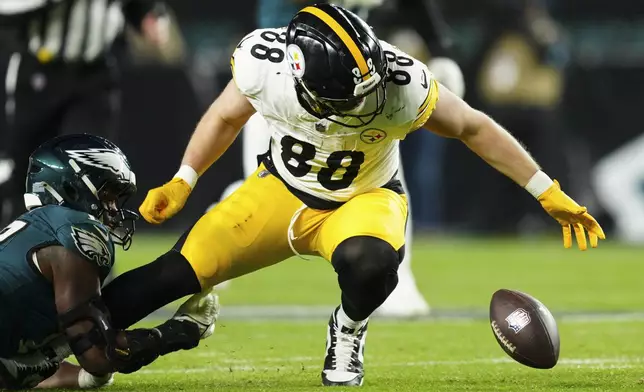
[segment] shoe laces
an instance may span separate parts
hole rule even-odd
[[[198,312],[202,314],[205,322],[199,323],[207,327],[213,322],[217,321],[219,310],[219,304],[217,296],[211,297],[210,295],[199,300],[198,306]]]
[[[349,371],[353,368],[353,355],[359,349],[360,340],[357,336],[346,332],[342,332],[341,328],[336,324],[334,327],[336,338],[336,343],[334,351],[334,362],[336,370]]]
[[[180,320],[188,320],[196,323],[199,327],[202,333],[205,332],[201,329],[206,329],[216,322],[218,318],[220,307],[217,296],[213,298],[206,296],[199,299],[197,303],[195,304],[193,309],[186,309],[182,312],[176,315],[173,319]],[[214,300],[214,304],[210,303]]]
[[[208,306],[207,314],[208,318],[213,320],[215,323],[218,319],[219,314],[220,312],[220,305],[219,301],[218,296],[214,295],[213,299],[211,300],[215,303],[211,306]]]
[[[26,364],[16,361],[14,361],[14,363],[16,367],[17,372],[38,372],[48,370],[51,366],[52,368],[53,364],[49,362],[42,362],[38,364],[34,365],[30,365]]]

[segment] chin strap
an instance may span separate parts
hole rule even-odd
[[[36,194],[31,193],[27,193],[22,197],[24,197],[24,201],[26,209],[29,211],[34,208],[42,206],[42,203],[40,199]]]
[[[38,182],[33,184],[32,190],[36,192],[47,192],[56,200],[59,205],[64,202],[64,198],[52,187],[48,184],[44,182]],[[28,211],[34,208],[42,206],[43,204],[40,198],[37,193],[25,193],[23,197],[25,204],[25,206]]]

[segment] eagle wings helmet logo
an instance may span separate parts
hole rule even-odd
[[[110,171],[115,174],[123,176],[123,179],[136,183],[135,176],[130,167],[124,155],[118,151],[112,149],[102,148],[91,148],[83,150],[68,150],[66,151],[70,158],[78,163]]]

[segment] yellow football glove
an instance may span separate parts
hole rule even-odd
[[[596,220],[587,212],[587,208],[580,206],[572,199],[562,191],[558,182],[555,179],[553,184],[537,198],[546,212],[561,224],[563,228],[563,239],[565,248],[570,248],[572,245],[572,234],[571,225],[574,232],[579,248],[582,251],[587,249],[587,242],[584,230],[588,231],[588,235],[591,247],[595,248],[598,244],[598,239],[605,240],[605,235],[602,229]]]
[[[192,190],[191,186],[183,179],[176,177],[169,182],[160,187],[155,188],[149,191],[139,210],[144,219],[148,222],[154,224],[159,224],[172,217],[182,209],[186,202]]]

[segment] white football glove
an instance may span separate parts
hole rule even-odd
[[[445,57],[437,57],[430,60],[427,64],[427,66],[439,82],[460,98],[463,98],[465,93],[465,83],[463,74],[458,64],[452,59]]]

